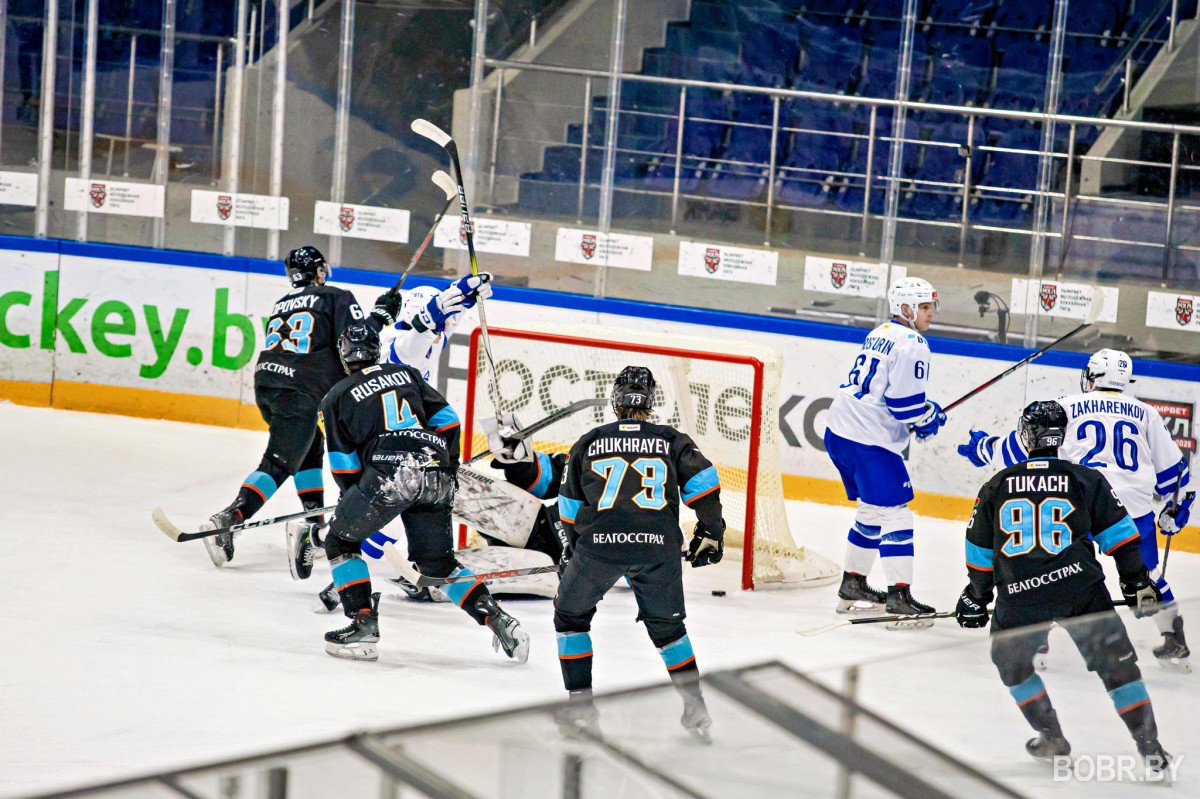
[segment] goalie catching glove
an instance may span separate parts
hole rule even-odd
[[[477,275],[469,275],[458,279],[448,288],[429,300],[409,322],[418,332],[429,332],[440,333],[444,331],[448,320],[462,311],[472,309],[479,301],[489,298],[492,293],[491,283],[493,278],[490,273],[482,272]]]
[[[720,562],[723,556],[723,539],[725,527],[724,519],[720,524],[720,529],[711,531],[701,522],[696,523],[686,557],[693,567],[702,567]]]
[[[521,428],[513,414],[502,414],[498,417],[483,418],[479,420],[480,427],[487,437],[488,447],[496,462],[509,465],[521,462],[532,462],[534,455],[526,440],[516,438],[515,433]]]

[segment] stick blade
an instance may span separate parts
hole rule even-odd
[[[167,518],[164,512],[160,507],[155,507],[151,514],[152,519],[157,528],[169,538],[174,541],[178,542],[184,533]]]
[[[447,201],[453,199],[458,194],[458,187],[449,174],[442,170],[436,170],[431,177],[432,180],[445,194]]]
[[[852,622],[846,621],[838,621],[822,626],[813,628],[801,629],[796,630],[797,634],[807,637],[813,637],[850,624]]]
[[[411,130],[415,133],[429,139],[434,142],[440,147],[444,148],[452,142],[452,137],[448,134],[432,123],[422,118],[419,118],[412,121],[410,125]]]

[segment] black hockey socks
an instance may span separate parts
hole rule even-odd
[[[1109,691],[1114,707],[1136,741],[1145,742],[1157,740],[1157,729],[1150,698],[1143,682],[1140,678],[1124,684]]]
[[[357,611],[370,607],[371,581],[367,564],[357,555],[345,555],[331,561],[334,586],[339,595],[346,615],[352,619]]]
[[[558,654],[565,687],[568,691],[590,690],[592,686],[592,662],[593,656],[592,643],[589,632],[557,632]]]
[[[1056,715],[1041,677],[1034,673],[1021,683],[1007,688],[1029,724],[1036,731],[1045,733],[1051,737],[1058,738],[1063,737]]]

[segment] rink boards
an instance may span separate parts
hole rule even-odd
[[[253,402],[253,366],[264,337],[265,313],[289,288],[278,262],[126,247],[12,238],[0,239],[0,398],[20,403],[257,429],[264,427]],[[536,323],[596,323],[643,331],[648,341],[664,333],[753,341],[773,347],[784,355],[779,424],[784,491],[789,499],[844,502],[841,487],[821,445],[824,413],[866,332],[849,327],[500,286],[488,304],[488,321],[497,326]],[[962,405],[936,439],[912,446],[908,455],[920,514],[963,519],[987,472],[973,468],[954,452],[973,426],[999,434],[1010,429],[1024,403],[1076,391],[1084,355],[1054,352]],[[945,403],[997,373],[1027,353],[1019,348],[933,338],[930,396]],[[1177,438],[1195,442],[1192,421],[1200,394],[1200,367],[1137,361],[1134,395],[1169,405],[1168,422]],[[456,407],[464,407],[468,336],[474,317],[461,324],[444,356],[440,387]],[[376,296],[395,282],[392,274],[338,268],[333,282],[353,291],[368,312]],[[407,285],[445,285],[445,281],[414,278]],[[536,419],[540,409],[532,408],[524,416]]]

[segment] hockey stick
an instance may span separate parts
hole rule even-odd
[[[811,637],[825,633],[835,629],[851,625],[922,620],[929,620],[943,618],[952,618],[957,614],[953,611],[908,615],[891,615],[843,620],[815,628],[799,629],[795,632],[803,636]]]
[[[479,271],[474,244],[473,229],[470,217],[461,167],[456,144],[451,136],[426,119],[418,118],[409,125],[414,133],[429,139],[445,150],[450,157],[454,168],[463,230],[466,236],[472,275],[478,275]],[[484,349],[490,370],[490,379],[489,386],[493,404],[499,413],[500,406],[497,374],[490,344],[484,304],[481,298],[478,304],[480,326]]]
[[[519,569],[511,569],[438,578],[418,574],[415,584],[419,587],[439,587],[450,584],[478,581],[486,584],[498,579],[557,572],[559,567],[555,565],[550,565]]]
[[[162,509],[157,507],[151,512],[152,519],[160,531],[173,540],[179,542],[200,539],[232,532],[236,532],[334,512],[337,508],[337,504],[264,519],[253,519],[226,527],[199,531],[192,533],[183,532],[168,519]]]
[[[541,430],[586,408],[604,406],[608,401],[604,399],[587,399],[575,401],[544,418],[516,432],[512,437],[518,440],[525,440]],[[462,466],[470,465],[492,454],[489,449],[472,456]]]
[[[448,584],[479,581],[485,583],[504,578],[557,572],[558,565],[541,566],[523,569],[511,569],[489,572],[439,578],[426,576],[417,571],[404,555],[399,552],[392,543],[386,543],[382,549],[385,558],[408,582],[419,587],[440,587]]]
[[[1039,358],[1049,350],[1094,324],[1099,314],[1103,301],[1102,293],[1097,289],[1094,294],[1091,306],[1085,321],[1071,330],[1008,368],[960,397],[942,408],[942,413],[947,413],[963,402],[984,390],[1023,366]]]
[[[1159,572],[1159,578],[1165,580],[1165,572],[1171,548],[1171,543],[1175,534],[1167,536],[1161,568]],[[1182,473],[1173,493],[1172,502],[1178,507],[1182,484]],[[1181,460],[1190,477],[1190,452],[1185,451]]]
[[[390,293],[394,295],[399,292],[408,275],[415,266],[432,239],[438,226],[449,209],[457,193],[457,187],[452,178],[442,170],[436,170],[430,179],[446,194],[446,201],[441,211],[436,217],[430,229],[412,256],[408,264]]]

